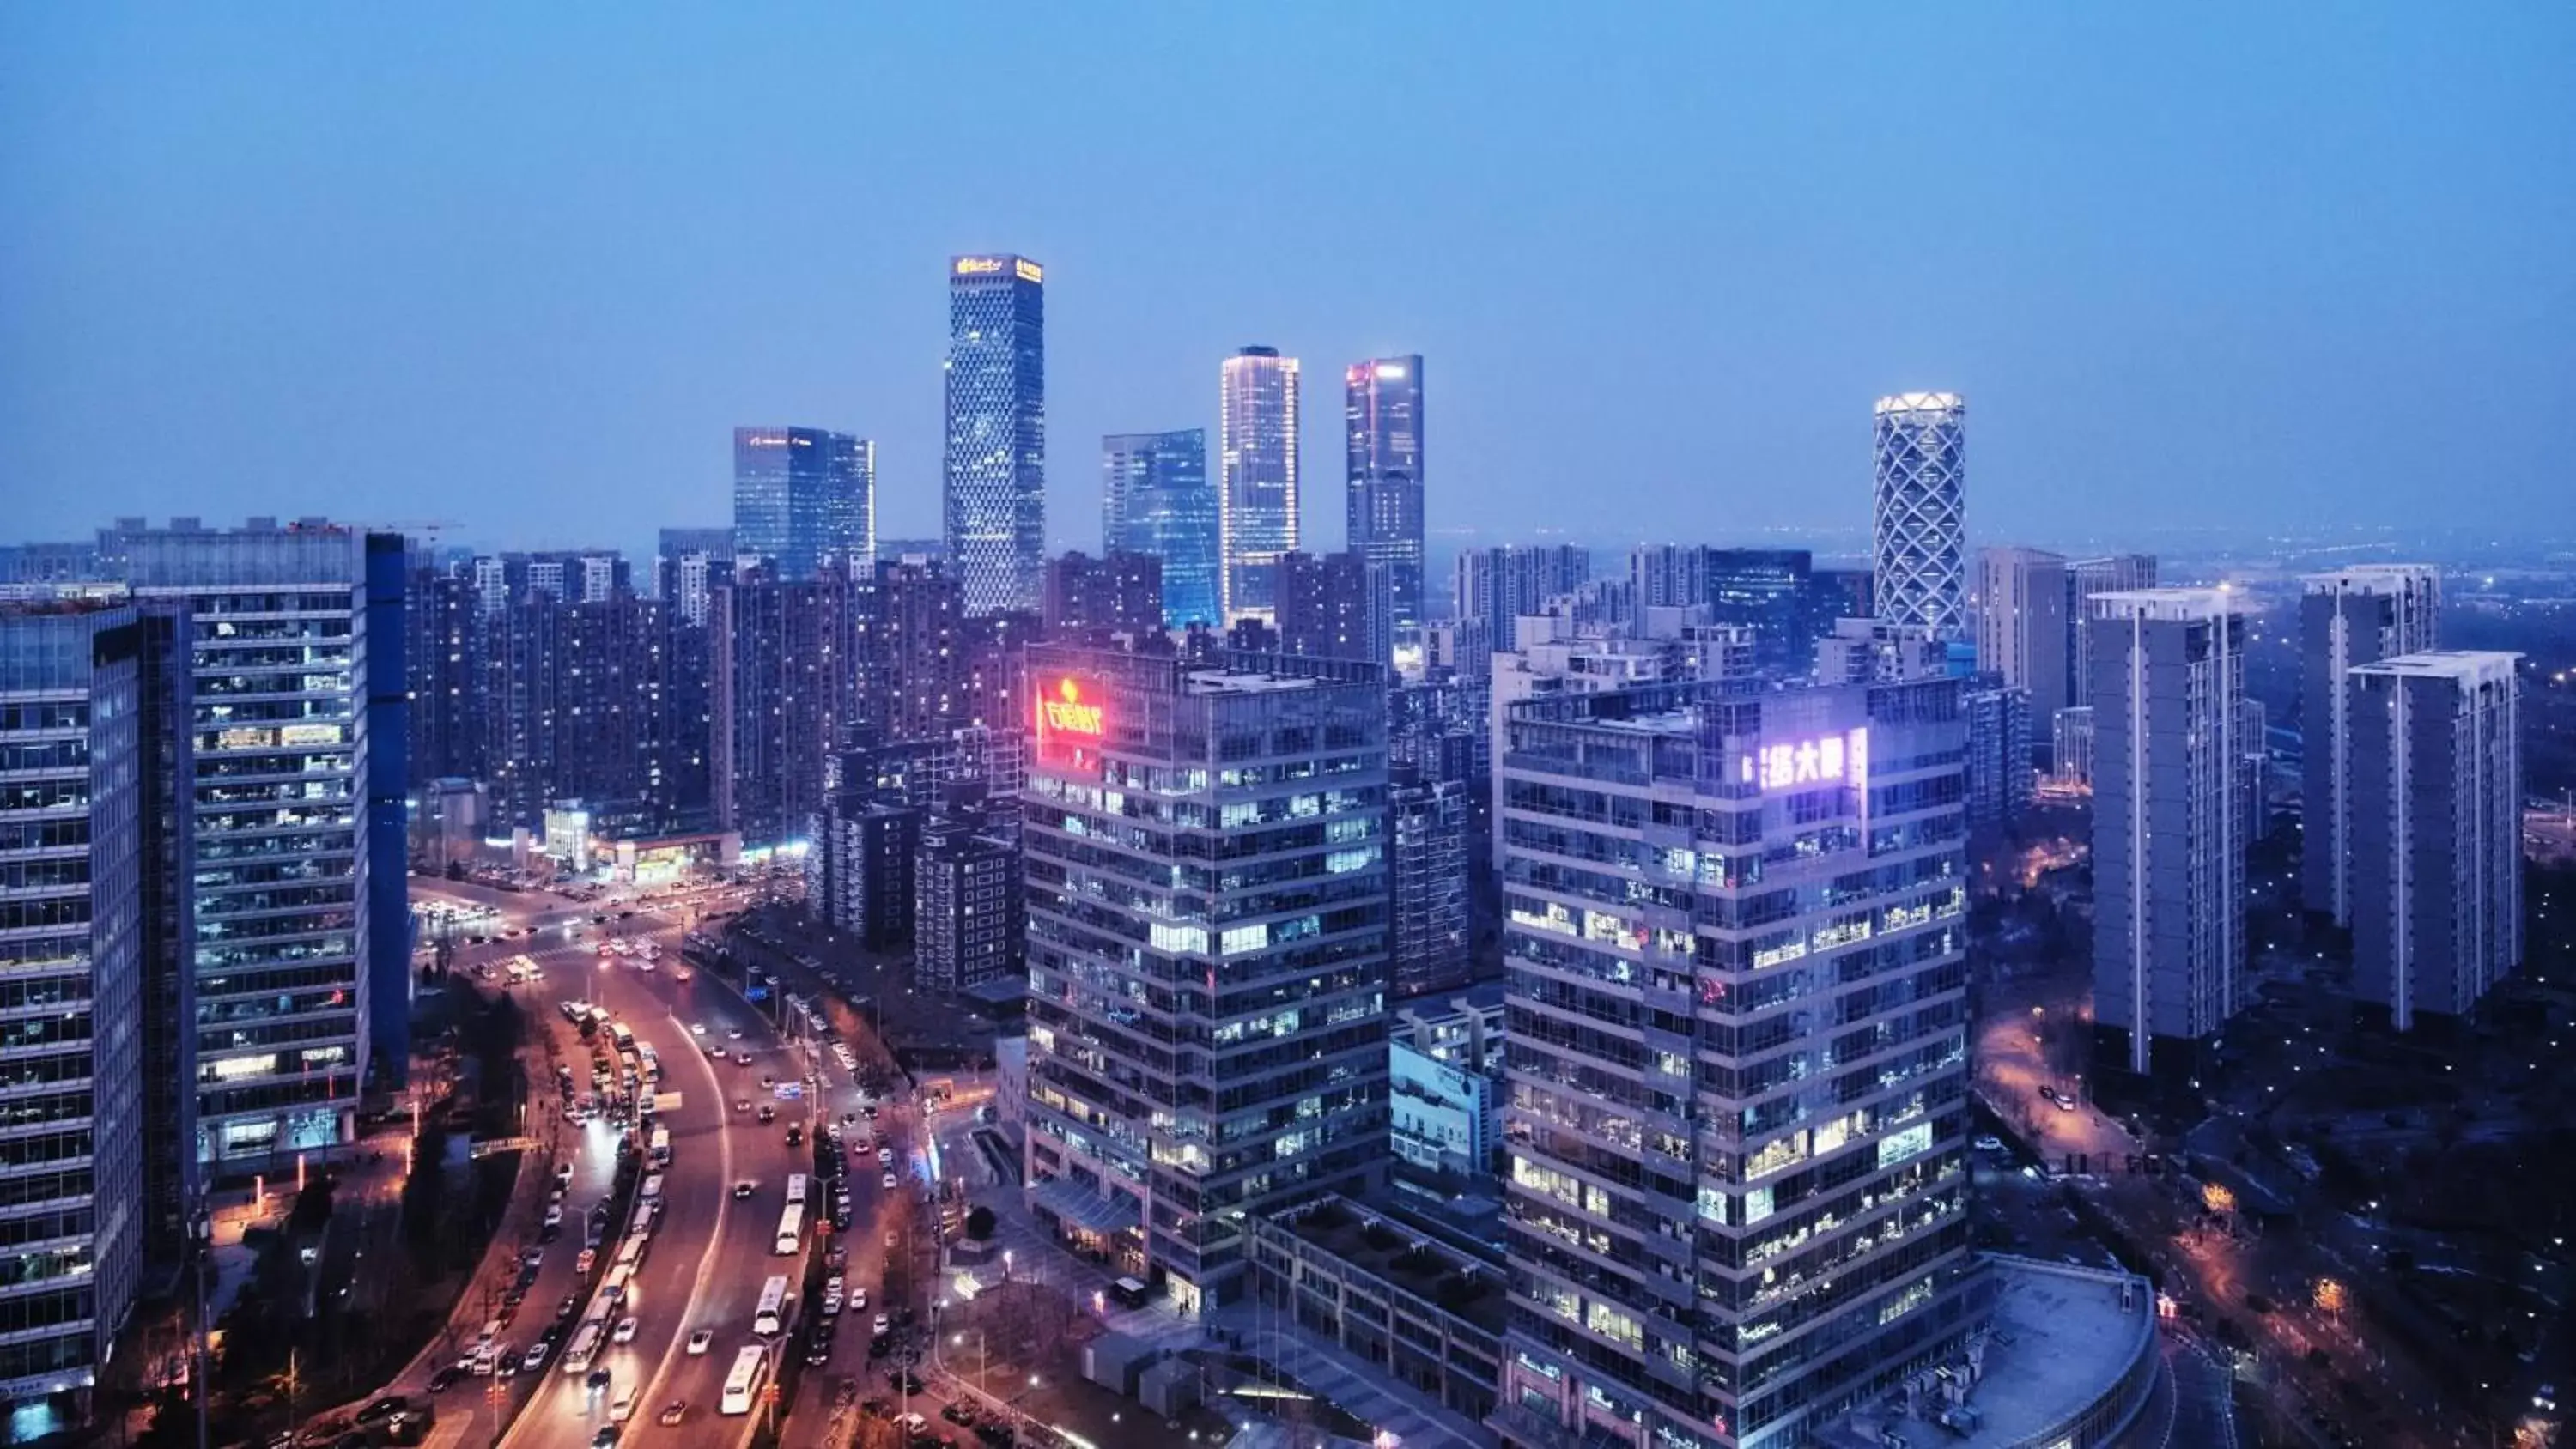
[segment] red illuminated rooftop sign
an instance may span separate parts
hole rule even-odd
[[[1047,731],[1099,737],[1104,734],[1102,711],[1098,705],[1082,702],[1077,682],[1067,677],[1059,681],[1057,687],[1058,698],[1041,699],[1042,722]]]

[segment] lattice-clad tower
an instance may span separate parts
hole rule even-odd
[[[1944,638],[1963,638],[1967,630],[1964,507],[1964,399],[1953,393],[1904,393],[1880,398],[1875,405],[1874,575],[1876,616],[1883,621],[1927,626]]]
[[[944,533],[950,566],[963,583],[967,614],[977,617],[1010,610],[1037,611],[1044,558],[1045,430],[1043,269],[1025,256],[1005,255],[952,257],[950,280],[950,343],[946,369],[946,438],[944,484]]]

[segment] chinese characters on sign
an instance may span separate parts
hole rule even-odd
[[[1072,679],[1064,679],[1058,685],[1059,698],[1041,700],[1042,724],[1050,732],[1099,736],[1105,733],[1100,706],[1081,702],[1079,686]]]
[[[1846,734],[1782,743],[1767,743],[1758,750],[1740,757],[1740,779],[1745,783],[1756,783],[1765,791],[1845,781],[1865,782],[1867,770],[1867,729],[1857,727]]]

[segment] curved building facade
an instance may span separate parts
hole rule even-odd
[[[1883,621],[1926,626],[1945,639],[1963,638],[1967,630],[1964,507],[1964,400],[1954,393],[1908,393],[1882,397],[1875,405],[1874,577],[1876,617]]]

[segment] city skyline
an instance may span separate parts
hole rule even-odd
[[[14,15],[0,113],[24,143],[0,185],[24,297],[0,343],[0,465],[35,537],[77,530],[102,493],[109,513],[454,518],[491,541],[642,544],[649,526],[721,521],[727,429],[746,418],[790,418],[880,439],[885,537],[939,532],[941,259],[984,245],[1044,258],[1055,288],[1049,408],[1063,437],[1214,424],[1204,373],[1245,336],[1326,365],[1417,350],[1442,368],[1442,456],[1428,526],[1508,542],[1560,525],[1570,478],[1605,517],[1661,512],[1671,534],[1730,540],[1854,516],[1871,486],[1855,409],[1887,392],[1952,389],[1979,400],[1976,539],[2048,541],[2225,511],[2255,527],[2329,516],[2404,527],[2511,509],[2544,532],[2575,527],[2543,418],[2570,351],[2557,258],[2576,248],[2576,103],[2547,81],[2575,38],[2565,15],[2498,16],[2467,30],[2393,12],[2321,53],[2288,17],[2258,17],[2204,42],[2140,20],[2084,16],[2039,29],[1971,16],[1902,69],[1808,17],[1751,24],[1723,47],[1765,62],[1717,87],[1662,85],[1666,63],[1615,17],[1563,44],[1607,73],[1568,82],[1525,26],[1460,40],[1424,17],[1375,18],[1370,55],[1440,44],[1452,60],[1434,90],[1387,102],[1373,67],[1326,66],[1351,37],[1256,21],[1178,27],[1168,45],[1300,80],[1319,117],[1346,87],[1416,133],[1431,187],[1363,182],[1389,244],[1361,254],[1317,240],[1320,219],[1261,205],[1212,138],[1164,119],[1218,106],[1217,65],[1176,65],[1059,139],[926,87],[954,43],[931,28],[816,35],[883,55],[891,86],[775,112],[721,113],[733,47],[677,24],[594,37],[570,19],[460,26],[445,43],[386,54],[398,21],[350,15],[295,28],[162,16],[148,45],[111,14]],[[1151,168],[1205,188],[1203,234],[1098,219],[1104,126]],[[112,421],[191,437],[189,468],[97,483],[81,458]],[[1076,76],[1122,29],[1059,18],[1007,38],[995,63]],[[1060,446],[1049,476],[1049,551],[1092,543],[1096,479]],[[1603,301],[1624,270],[1672,257],[1709,283],[1641,318]],[[1523,156],[1577,193],[1551,220],[1509,216],[1492,157]],[[800,176],[777,227],[713,229],[709,195]],[[1931,117],[1945,137],[1939,173],[1891,179],[1876,138]],[[1638,185],[1677,164],[1666,134],[1728,137],[1708,188]],[[1470,126],[1446,112],[1545,79],[1570,103]],[[428,132],[390,97],[464,93],[486,113]],[[281,85],[304,56],[363,55],[403,85],[356,87],[357,65]],[[2328,379],[2338,395],[2407,398],[2364,430],[2314,401]],[[1307,537],[1339,545],[1336,490],[1306,488]],[[336,226],[294,227],[296,201],[329,177]],[[578,188],[544,182],[568,155],[613,158]],[[1300,186],[1329,164],[1320,138],[1282,157]],[[1315,408],[1302,442],[1330,458],[1340,419]],[[892,150],[874,140],[917,125],[948,144]],[[1916,245],[1886,246],[1887,210],[1914,216]],[[1025,143],[963,166],[948,158],[1007,135]],[[548,63],[571,45],[596,58],[577,78]],[[633,516],[634,538],[596,538],[596,519]],[[896,215],[854,199],[882,190],[914,199]],[[797,297],[797,310],[735,305],[736,295]],[[2155,447],[2136,447],[2139,406],[2153,410]],[[335,466],[366,439],[375,467]]]

